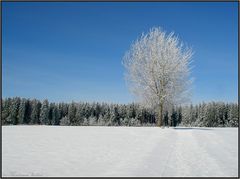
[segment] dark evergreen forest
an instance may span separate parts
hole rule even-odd
[[[142,107],[141,105],[135,103],[127,104],[118,104],[78,102],[64,103],[51,103],[47,100],[42,101],[35,99],[28,99],[18,97],[2,99],[1,112],[1,117],[2,125],[16,125],[20,124],[39,125],[58,125],[81,126],[156,126],[156,115],[154,111],[150,109]],[[171,107],[172,109],[164,113],[164,126],[181,126],[204,127],[238,127],[238,103],[211,102],[207,103],[203,102],[203,103],[196,105]]]

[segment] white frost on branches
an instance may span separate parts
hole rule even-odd
[[[130,50],[124,55],[123,63],[126,69],[126,78],[131,91],[138,96],[141,102],[146,106],[158,108],[161,103],[164,104],[165,109],[170,105],[176,105],[184,102],[189,99],[190,85],[193,79],[189,79],[191,59],[193,53],[191,49],[185,46],[173,32],[168,34],[157,27],[150,29],[150,33],[144,34],[132,44]]]

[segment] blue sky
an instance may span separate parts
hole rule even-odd
[[[32,3],[2,2],[2,73],[3,97],[10,97],[17,96],[29,98],[36,98],[42,100],[46,98],[54,102],[67,101],[92,101],[122,103],[130,103],[135,99],[128,91],[124,78],[124,68],[121,63],[124,53],[128,50],[130,45],[142,32],[146,32],[153,26],[159,26],[168,32],[173,31],[195,51],[192,75],[195,79],[193,90],[192,102],[197,103],[203,101],[216,101],[237,102],[238,96],[238,35],[237,2],[227,3],[194,2],[190,3],[163,2],[153,3],[89,3],[78,2],[74,3],[52,3],[48,2]]]

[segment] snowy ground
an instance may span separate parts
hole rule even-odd
[[[155,127],[80,127],[74,126],[70,127],[50,126],[3,126],[2,131],[2,165],[3,176],[237,176],[238,167],[238,128],[167,128],[163,129]]]

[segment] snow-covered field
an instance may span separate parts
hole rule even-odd
[[[2,166],[3,176],[237,176],[238,170],[238,128],[167,128],[163,129],[155,127],[106,127],[54,126],[2,126]]]

